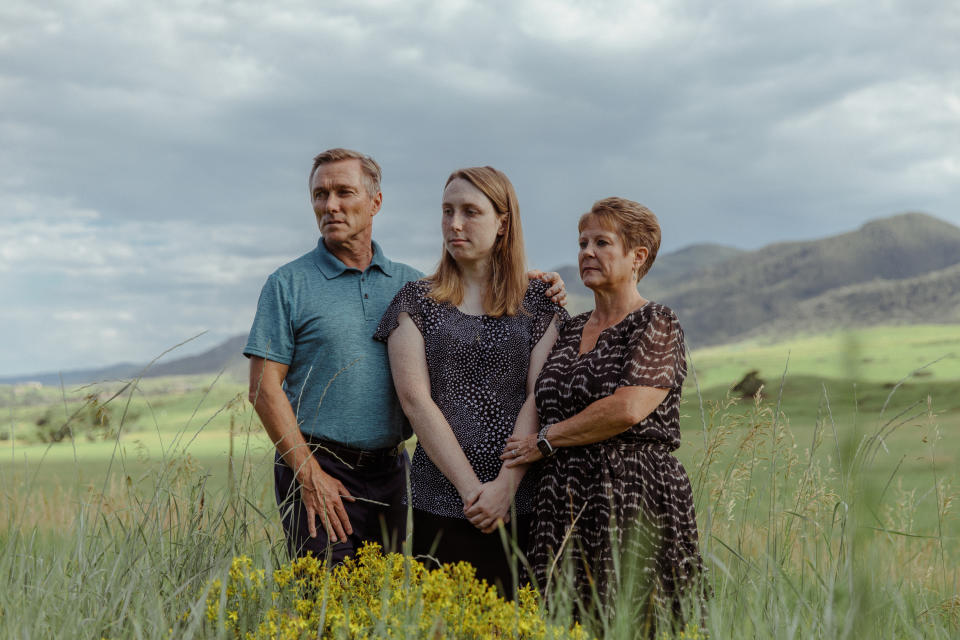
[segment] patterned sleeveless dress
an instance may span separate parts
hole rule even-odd
[[[670,389],[664,401],[642,421],[608,440],[583,446],[561,448],[543,463],[536,497],[530,555],[532,573],[537,585],[550,597],[553,588],[574,586],[582,602],[610,614],[621,584],[637,589],[637,598],[648,598],[651,592],[656,602],[679,615],[681,598],[702,571],[691,485],[682,464],[670,453],[680,445],[679,406],[686,365],[683,332],[673,311],[664,306],[650,301],[617,324],[602,331],[593,350],[579,355],[581,335],[590,311],[567,321],[538,379],[535,393],[541,427],[573,416],[623,386],[644,386]]]

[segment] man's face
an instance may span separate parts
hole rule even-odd
[[[311,182],[311,200],[321,234],[328,246],[341,246],[371,234],[373,216],[379,211],[382,200],[382,193],[368,194],[360,162],[356,159],[348,159],[318,166]]]

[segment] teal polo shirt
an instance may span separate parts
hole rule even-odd
[[[321,237],[316,249],[281,267],[269,276],[261,292],[255,317],[244,352],[248,356],[256,356],[289,365],[284,388],[303,433],[356,448],[371,449],[394,446],[410,435],[410,429],[393,387],[386,346],[372,337],[386,308],[405,283],[421,278],[423,274],[410,266],[388,260],[377,243],[373,242],[373,258],[366,271],[348,267],[327,250]]]

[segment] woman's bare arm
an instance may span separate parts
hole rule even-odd
[[[591,403],[582,411],[568,419],[551,425],[546,434],[548,442],[554,447],[578,446],[603,441],[625,431],[645,418],[666,398],[669,389],[650,387],[627,386],[619,388],[611,395]],[[514,467],[538,460],[542,457],[536,444],[537,434],[530,436],[510,438],[501,457],[505,462],[505,466]]]
[[[400,313],[397,325],[388,340],[388,352],[393,380],[401,405],[426,453],[439,470],[451,481],[465,503],[472,501],[481,484],[446,419],[430,395],[430,383],[423,336],[407,313]]]

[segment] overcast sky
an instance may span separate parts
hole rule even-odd
[[[960,3],[952,1],[749,2],[443,1],[170,2],[3,0],[0,11],[0,376],[142,361],[203,330],[210,332],[181,353],[200,351],[249,328],[260,287],[271,270],[311,249],[319,238],[308,200],[307,174],[313,154],[340,145],[371,153],[384,167],[384,204],[374,232],[390,257],[429,270],[439,257],[439,199],[446,176],[457,167],[490,163],[508,173],[519,192],[530,264],[545,268],[576,262],[576,218],[598,198],[618,194],[647,204],[661,217],[664,252],[707,241],[752,249],[775,241],[812,238],[849,230],[873,218],[916,209],[960,225]]]

